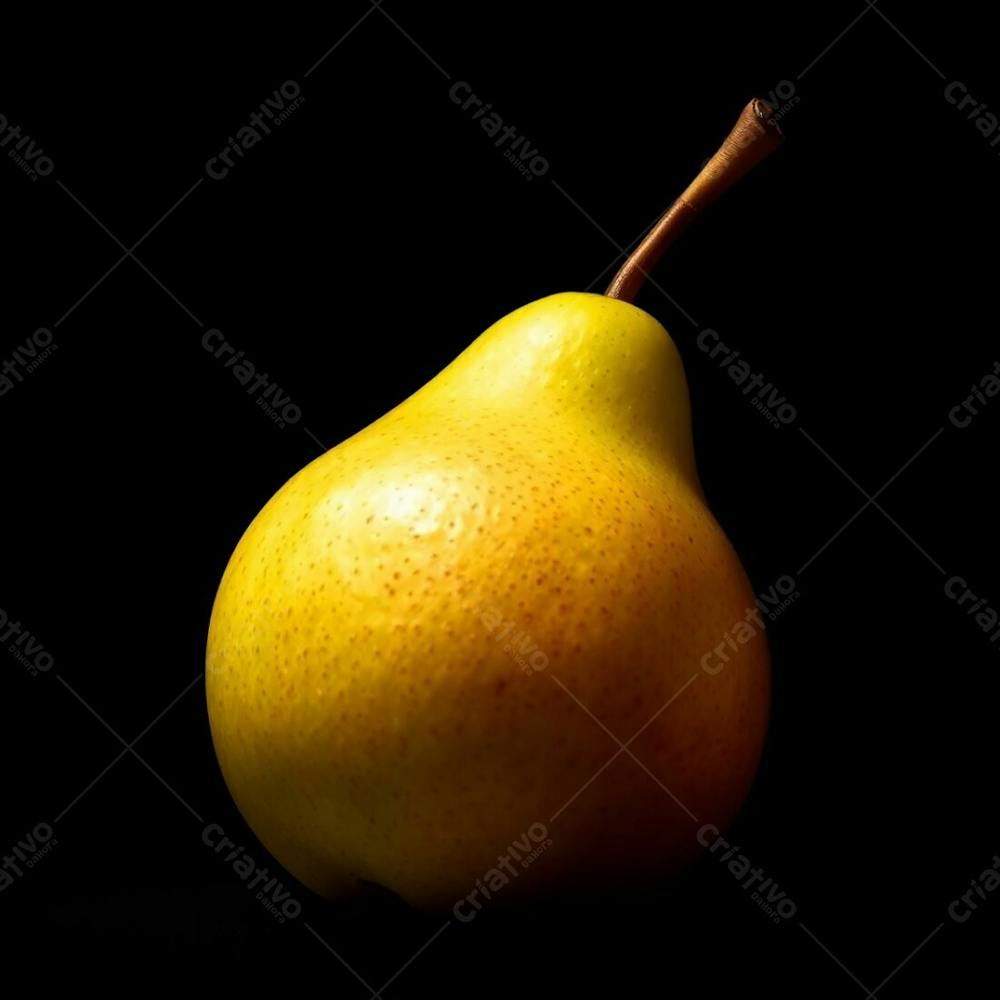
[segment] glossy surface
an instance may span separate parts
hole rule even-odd
[[[701,823],[725,826],[744,797],[756,767],[766,726],[770,679],[764,635],[731,650],[724,667],[712,652],[755,603],[742,567],[702,498],[693,461],[686,383],[675,347],[659,323],[634,306],[598,295],[566,293],[528,304],[494,325],[441,374],[398,408],[303,469],[269,502],[242,538],[224,575],[214,607],[208,644],[207,689],[212,732],[223,772],[240,810],[271,852],[309,886],[331,897],[350,891],[358,877],[383,884],[416,905],[447,906],[464,897],[529,826],[542,823],[552,844],[502,890],[506,897],[562,885],[614,884],[667,872],[700,850],[695,835]],[[654,776],[629,757],[602,726],[623,741],[642,731],[628,748]]]

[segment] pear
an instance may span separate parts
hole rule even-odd
[[[724,830],[748,792],[765,739],[770,693],[768,653],[747,574],[705,501],[695,466],[687,386],[678,350],[659,321],[624,299],[682,224],[776,140],[765,106],[753,101],[741,119],[752,141],[737,127],[701,179],[679,199],[603,295],[561,292],[528,304],[492,325],[437,377],[392,411],[304,468],[270,500],[242,537],[225,571],[214,605],[208,639],[206,681],[212,737],[227,785],[249,825],[284,866],[314,891],[335,899],[377,882],[417,907],[449,908],[466,920],[495,896],[508,900],[558,890],[628,884],[669,874],[702,850],[705,829]],[[733,642],[741,622],[753,638]]]

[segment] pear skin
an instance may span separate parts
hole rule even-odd
[[[270,500],[242,537],[221,582],[210,622],[206,676],[211,732],[225,779],[243,815],[268,849],[307,886],[328,897],[346,896],[363,881],[379,883],[419,907],[451,907],[485,883],[507,900],[582,886],[622,886],[667,875],[701,851],[697,833],[705,823],[724,829],[748,792],[765,738],[770,692],[767,642],[752,616],[756,601],[741,564],[704,500],[694,463],[687,386],[677,349],[659,322],[628,302],[593,294],[563,293],[528,304],[493,325],[437,377],[387,415],[306,466]],[[722,645],[740,621],[756,632],[746,641]]]

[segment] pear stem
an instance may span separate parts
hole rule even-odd
[[[633,300],[643,282],[665,251],[687,227],[702,209],[714,202],[739,179],[781,145],[783,136],[769,105],[763,100],[753,99],[744,109],[735,125],[718,150],[678,199],[673,203],[624,263],[606,290],[605,295],[629,302]]]

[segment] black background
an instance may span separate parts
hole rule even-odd
[[[692,319],[652,288],[638,301],[669,328],[686,362],[702,482],[758,590],[790,572],[802,596],[770,629],[776,698],[765,759],[735,837],[798,904],[795,918],[774,927],[721,865],[703,861],[677,882],[614,898],[485,912],[468,926],[454,922],[387,986],[386,996],[653,991],[688,997],[744,987],[784,996],[863,996],[898,997],[923,988],[958,995],[988,971],[1000,916],[1000,892],[962,925],[946,909],[1000,850],[995,816],[999,653],[942,589],[954,573],[997,606],[995,461],[1000,401],[959,431],[947,413],[994,364],[998,152],[943,95],[950,80],[1000,107],[993,41],[974,5],[740,5],[626,6],[443,4],[419,10],[386,0],[384,13],[357,0],[323,15],[287,7],[227,14],[214,25],[174,7],[132,21],[117,13],[49,14],[46,25],[6,26],[0,112],[41,145],[56,169],[35,182],[0,156],[4,259],[2,361],[39,326],[51,329],[59,349],[1,400],[5,513],[0,551],[0,607],[52,651],[56,667],[36,677],[1,649],[3,797],[0,849],[7,851],[38,822],[53,823],[58,845],[0,897],[5,964],[43,983],[60,976],[143,988],[171,972],[313,983],[346,998],[371,994],[316,935],[377,991],[442,927],[443,917],[414,913],[392,898],[333,905],[296,886],[304,915],[280,927],[202,841],[197,814],[255,845],[228,796],[212,753],[200,675],[213,590],[239,535],[273,491],[321,450],[352,434],[427,381],[491,322],[529,300],[560,290],[602,290],[620,257],[711,155],[745,102],[789,80],[798,99],[783,120],[787,146],[707,215],[661,263],[656,279]],[[799,416],[775,431],[695,345],[698,330],[709,326],[784,392]],[[282,385],[304,414],[299,424],[277,429],[200,342],[212,326]],[[550,170],[529,183],[448,96],[449,79],[466,81],[546,157]],[[286,79],[301,84],[304,103],[218,182],[204,165]],[[187,192],[131,258],[94,285]],[[184,692],[129,753],[104,722],[129,743]],[[873,504],[872,496],[926,445]]]

